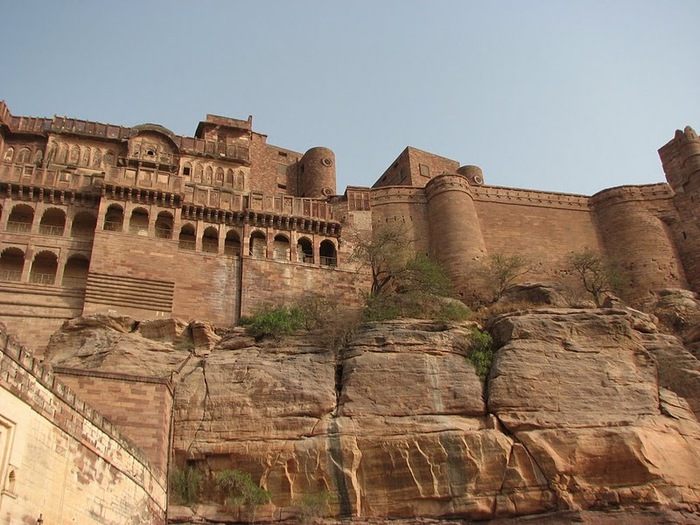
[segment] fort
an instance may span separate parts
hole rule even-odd
[[[523,254],[535,265],[527,280],[550,282],[559,278],[571,253],[591,247],[625,271],[625,298],[631,305],[666,287],[700,292],[700,139],[691,128],[679,131],[659,152],[667,183],[610,188],[589,196],[488,186],[481,169],[408,146],[371,187],[350,187],[338,195],[333,151],[315,146],[303,153],[268,144],[267,136],[254,130],[252,116],[244,120],[208,115],[197,126],[193,137],[178,136],[156,123],[127,127],[57,116],[50,118],[16,116],[0,101],[0,320],[20,341],[1,333],[0,418],[0,511],[35,521],[35,509],[53,507],[56,514],[78,516],[82,523],[105,523],[140,515],[143,522],[166,523],[167,479],[173,436],[173,389],[172,378],[43,366],[40,361],[51,335],[68,321],[84,315],[110,312],[142,321],[141,332],[175,331],[176,319],[198,319],[226,328],[263,306],[289,304],[321,291],[348,305],[359,305],[370,279],[351,257],[356,239],[386,224],[401,223],[415,252],[431,254],[447,271],[463,299],[469,299],[479,269],[490,254]],[[27,475],[45,465],[53,469],[41,498]],[[136,331],[137,323],[122,330]]]
[[[23,341],[39,351],[65,319],[113,309],[138,318],[172,317],[205,319],[226,327],[265,304],[287,303],[315,290],[330,290],[351,305],[366,285],[349,260],[353,236],[387,222],[403,222],[416,251],[429,253],[445,267],[463,294],[468,294],[475,268],[489,253],[523,253],[538,265],[531,279],[552,279],[563,269],[568,254],[590,246],[626,270],[628,300],[639,300],[649,292],[666,287],[700,289],[700,244],[695,199],[700,189],[700,140],[690,127],[680,132],[659,151],[668,183],[613,188],[586,196],[488,186],[480,169],[410,147],[406,148],[372,187],[350,187],[337,196],[334,153],[325,147],[313,147],[303,154],[269,144],[265,135],[253,130],[252,121],[209,115],[198,125],[193,137],[178,136],[156,123],[125,127],[63,117],[43,118],[13,116],[3,101],[0,113],[0,317],[10,329],[33,326]]]

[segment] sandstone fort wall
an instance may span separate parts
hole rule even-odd
[[[155,474],[162,480],[166,479],[170,446],[173,399],[173,393],[168,379],[143,377],[123,374],[86,371],[54,367],[53,372],[63,383],[74,391],[87,403],[120,429],[146,455]]]
[[[82,401],[51,372],[45,368],[14,340],[8,338],[3,332],[0,339],[0,522],[36,523],[40,515],[45,523],[99,525],[129,522],[164,524],[166,511],[166,479],[162,472],[153,468],[141,451],[124,438],[115,427]]]
[[[31,320],[37,329],[27,342],[41,348],[50,332],[64,320],[76,315],[114,309],[138,318],[171,316],[203,319],[227,327],[263,305],[284,304],[314,292],[332,293],[342,304],[356,305],[370,282],[350,256],[356,239],[385,224],[400,224],[407,233],[406,243],[415,253],[428,253],[445,266],[465,298],[471,295],[486,257],[497,253],[524,255],[535,267],[523,280],[555,280],[564,272],[569,254],[592,247],[626,272],[627,299],[634,301],[661,287],[687,287],[700,292],[700,138],[688,127],[659,151],[669,184],[608,189],[592,197],[486,186],[481,169],[407,146],[372,188],[347,188],[345,195],[336,195],[335,155],[329,148],[312,147],[303,154],[268,144],[266,136],[252,130],[252,116],[245,121],[207,114],[192,137],[178,136],[159,125],[146,124],[130,128],[63,117],[48,118],[16,117],[0,102],[0,319],[19,329]]]

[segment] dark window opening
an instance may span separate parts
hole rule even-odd
[[[337,257],[335,245],[329,240],[323,240],[320,245],[319,256],[321,265],[335,267],[337,264]]]
[[[297,243],[297,261],[304,263],[314,263],[313,253],[313,249],[311,241],[307,238],[300,238]]]

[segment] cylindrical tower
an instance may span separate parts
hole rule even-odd
[[[683,193],[689,191],[698,191],[700,187],[700,139],[694,130],[688,126],[682,131],[677,129],[674,139],[660,149],[659,153],[667,180],[676,193]]]
[[[405,234],[405,242],[417,253],[429,253],[428,238],[428,224],[425,193],[422,188],[393,186],[395,187],[380,187],[372,190],[371,210],[372,214],[372,223],[374,228],[380,228],[384,225],[399,225],[400,230]]]
[[[668,226],[657,216],[651,212],[648,205],[654,198],[666,200],[672,195],[667,185],[657,185],[620,187],[602,191],[591,198],[591,202],[596,213],[600,232],[607,256],[619,272],[622,279],[622,292],[626,299],[633,302],[641,299],[649,293],[665,288],[687,287],[684,270],[680,263]]]
[[[429,231],[429,242],[431,255],[443,266],[453,280],[459,293],[465,298],[471,295],[470,284],[474,284],[474,274],[486,254],[486,248],[468,180],[462,176],[454,174],[444,174],[431,179],[425,187],[427,200]]]
[[[475,186],[480,186],[484,184],[483,172],[480,167],[472,165],[465,165],[458,168],[457,173],[465,177],[469,181],[470,185]]]
[[[673,225],[676,232],[678,250],[690,288],[696,292],[700,292],[700,207],[698,203],[700,199],[700,139],[694,130],[690,127],[686,127],[683,131],[677,130],[673,139],[658,150],[667,180],[674,192],[673,202],[678,214],[678,223]]]
[[[324,147],[315,147],[308,150],[299,161],[300,190],[300,196],[304,197],[319,198],[325,198],[336,194],[336,183],[335,156],[332,150]]]

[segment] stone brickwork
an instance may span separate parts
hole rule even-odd
[[[155,472],[162,480],[167,476],[172,416],[173,394],[169,379],[133,376],[131,375],[88,371],[54,367],[53,372],[64,384],[79,394],[80,398],[96,409],[127,436],[144,452]]]
[[[166,517],[166,478],[164,469],[154,467],[142,452],[122,436],[115,426],[82,401],[50,371],[44,367],[15,340],[8,337],[3,327],[0,337],[0,523],[36,523],[40,515],[45,523],[93,525],[104,525],[116,523],[135,523],[164,524]]]
[[[169,316],[205,319],[218,326],[229,326],[263,305],[286,304],[314,291],[329,294],[348,306],[359,304],[361,292],[368,289],[367,275],[350,258],[355,238],[388,223],[402,223],[416,253],[428,253],[446,267],[464,298],[469,298],[477,285],[475,278],[490,254],[524,254],[534,264],[528,280],[557,280],[565,271],[569,254],[590,247],[616,264],[626,274],[625,300],[640,301],[651,291],[667,287],[687,287],[700,292],[700,215],[696,204],[700,187],[700,140],[691,128],[681,131],[659,151],[669,183],[602,190],[593,197],[488,186],[479,168],[408,146],[371,188],[353,187],[336,196],[335,154],[326,147],[313,147],[302,153],[267,144],[267,136],[254,130],[252,117],[242,120],[208,114],[191,137],[179,136],[156,124],[125,127],[68,118],[15,117],[0,101],[0,319],[24,334],[27,322],[37,328],[26,342],[41,350],[51,330],[77,314],[116,310],[140,319]]]
[[[303,264],[286,263],[259,259],[248,258],[243,260],[243,280],[242,301],[244,305],[242,315],[250,315],[262,307],[271,305],[270,297],[275,297],[280,304],[295,304],[307,297],[322,296],[329,298],[339,295],[355,301],[346,301],[346,306],[360,306],[362,282],[358,280],[358,272],[331,267],[311,266]]]

